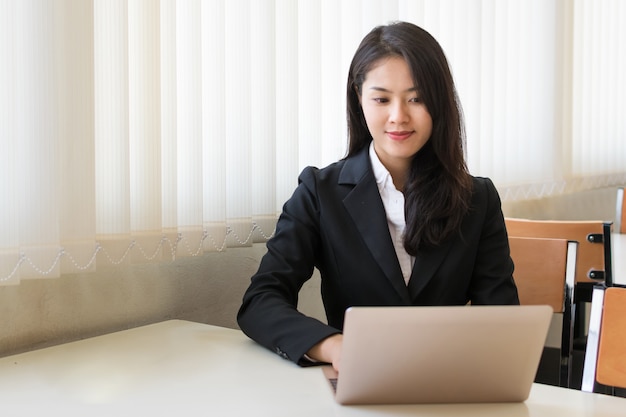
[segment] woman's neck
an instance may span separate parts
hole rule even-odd
[[[405,183],[407,176],[408,171],[408,167],[403,169],[397,169],[387,167],[392,179],[394,185],[397,190],[403,192]]]

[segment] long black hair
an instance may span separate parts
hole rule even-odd
[[[360,105],[359,96],[367,74],[383,59],[391,57],[402,57],[407,64],[420,95],[433,121],[431,138],[413,158],[404,188],[406,228],[403,245],[409,254],[416,255],[418,251],[439,245],[457,231],[470,206],[472,179],[468,172],[464,156],[465,135],[462,112],[452,75],[446,57],[439,43],[425,30],[409,22],[397,22],[377,27],[364,37],[351,62],[347,84],[348,158],[370,144],[372,140]]]

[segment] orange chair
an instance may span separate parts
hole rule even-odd
[[[572,375],[573,325],[574,302],[573,304],[576,267],[576,261],[578,242],[561,239],[529,238],[521,237],[509,237],[509,242],[511,254],[515,267],[513,276],[518,290],[521,305],[550,305],[555,313],[562,314],[562,328],[560,352],[559,385],[563,387],[570,387]]]
[[[595,221],[569,221],[547,220],[532,220],[506,217],[505,221],[509,236],[566,239],[579,242],[577,261],[576,283],[586,283],[591,285],[604,282],[608,286],[612,286],[611,237],[611,222]],[[591,299],[590,293],[587,302]]]
[[[611,234],[612,222],[596,221],[531,220],[507,217],[505,221],[509,236],[553,238],[566,239],[579,242],[576,260],[576,280],[574,302],[575,306],[573,319],[574,325],[574,345],[573,345],[575,365],[569,367],[576,370],[575,378],[570,378],[570,387],[578,388],[583,374],[579,370],[579,362],[582,364],[586,344],[587,314],[587,305],[591,302],[593,286],[599,284],[612,285]]]
[[[602,392],[615,395],[617,389],[626,389],[626,287],[619,286],[609,287],[599,285],[594,287],[589,329],[588,341],[584,364],[582,390],[590,392]]]

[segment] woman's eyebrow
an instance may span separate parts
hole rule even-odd
[[[368,89],[383,92],[390,93],[391,91],[383,87],[373,86]],[[406,89],[405,92],[417,92],[419,91],[417,87],[413,87]]]

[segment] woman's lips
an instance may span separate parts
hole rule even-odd
[[[405,140],[413,134],[413,131],[388,131],[387,134],[392,140],[399,141]]]

